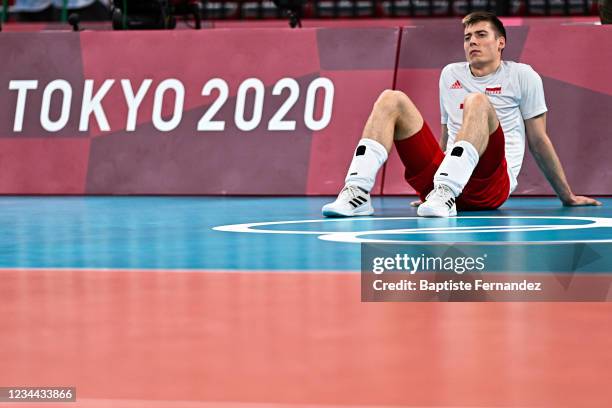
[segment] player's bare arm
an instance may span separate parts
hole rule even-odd
[[[594,205],[601,205],[600,202],[591,198],[582,196],[578,196],[573,193],[566,178],[564,170],[552,144],[546,132],[546,112],[535,117],[525,121],[525,128],[529,149],[541,170],[549,182],[564,205],[569,206]]]

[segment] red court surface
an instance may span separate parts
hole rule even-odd
[[[360,274],[348,272],[160,271],[61,270],[7,270],[1,270],[0,313],[3,321],[0,339],[0,383],[4,386],[77,386],[77,402],[43,406],[90,407],[218,407],[223,408],[390,407],[608,407],[611,401],[610,372],[612,361],[612,303],[360,303]],[[41,406],[21,403],[18,407]]]

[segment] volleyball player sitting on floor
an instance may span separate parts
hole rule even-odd
[[[375,103],[355,152],[345,180],[345,186],[335,201],[324,206],[322,210],[324,216],[348,216],[371,215],[374,211],[369,193],[373,187],[377,173],[386,160],[394,142],[405,169],[405,178],[424,201],[417,209],[418,216],[448,217],[457,215],[457,210],[493,210],[502,205],[516,187],[525,148],[525,134],[533,157],[565,206],[601,205],[598,201],[572,193],[559,160],[546,132],[546,106],[541,78],[529,65],[501,60],[506,41],[506,33],[503,24],[495,15],[485,12],[474,12],[464,18],[464,50],[468,62],[451,63],[442,70],[439,83],[442,135],[439,145],[420,113],[408,96],[399,91],[385,90]]]

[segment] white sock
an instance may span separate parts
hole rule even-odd
[[[446,155],[438,169],[434,177],[434,185],[443,184],[450,188],[456,197],[460,195],[471,176],[479,160],[479,155],[475,147],[467,141],[461,140],[455,144],[450,154]]]
[[[345,184],[355,185],[370,193],[374,185],[377,173],[387,159],[388,154],[384,146],[378,142],[374,140],[366,138],[362,138],[357,147],[345,179]]]

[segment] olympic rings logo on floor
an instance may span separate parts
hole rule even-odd
[[[587,238],[583,236],[574,238],[569,234],[558,233],[562,231],[574,231],[598,228],[612,228],[612,218],[563,216],[466,216],[442,219],[428,219],[420,217],[380,217],[334,218],[303,220],[275,221],[225,225],[213,227],[217,231],[266,234],[317,235],[320,240],[347,243],[410,243],[421,244],[425,243],[470,242],[478,243],[495,242],[522,243],[575,243],[612,242],[611,233],[603,234],[605,238]],[[413,221],[415,226],[387,229],[373,228],[373,223],[399,222]],[[312,230],[312,226],[327,226],[338,229],[351,229],[347,231],[319,230]],[[503,233],[503,238],[489,239],[483,234]],[[552,237],[548,234],[539,237],[537,232],[556,232]],[[460,225],[463,224],[473,224],[475,220],[482,220],[482,225]],[[500,225],[489,225],[500,221],[508,223]],[[359,228],[361,224],[367,226],[372,228]],[[294,227],[303,225],[303,230]]]

